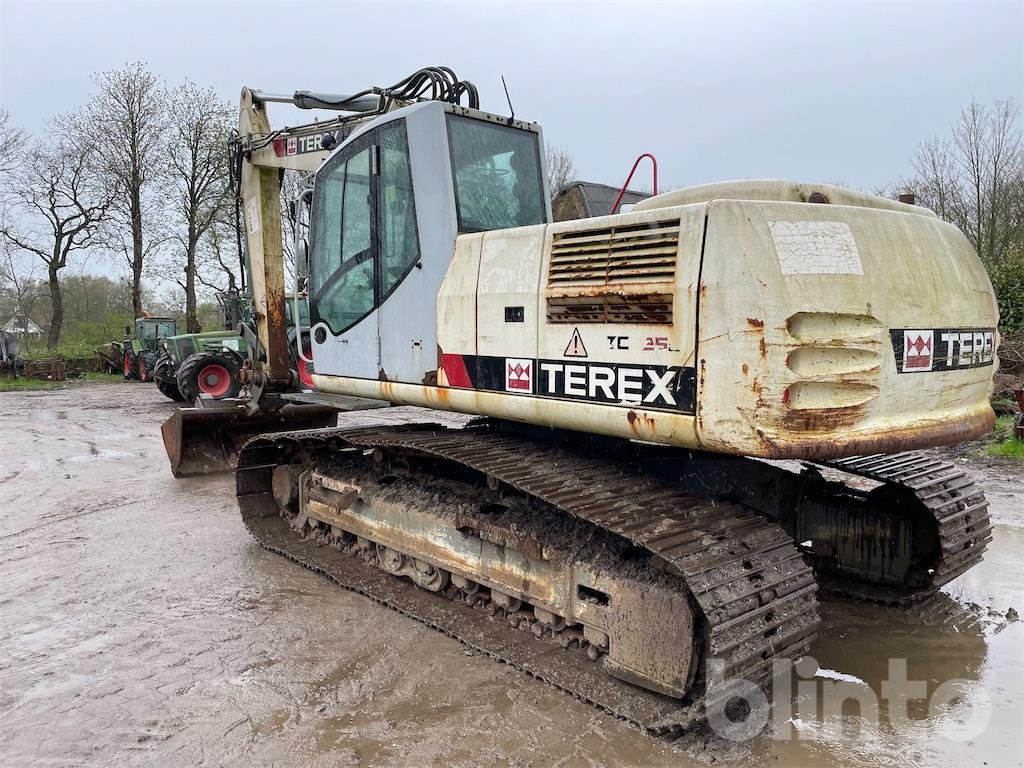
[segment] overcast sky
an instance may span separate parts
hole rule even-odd
[[[910,158],[918,141],[946,131],[967,101],[1017,97],[1024,91],[1024,2],[734,3],[398,3],[202,2],[73,3],[0,1],[0,103],[10,111],[14,122],[34,131],[43,131],[48,116],[80,106],[91,92],[90,74],[139,59],[172,84],[187,78],[213,86],[233,103],[242,84],[270,91],[303,89],[344,92],[393,83],[422,65],[447,64],[479,86],[484,109],[507,113],[500,75],[506,76],[517,116],[542,123],[549,143],[569,150],[583,179],[618,185],[638,152],[656,153],[663,181],[675,185],[748,177],[783,177],[801,180],[839,180],[867,190],[910,172]]]

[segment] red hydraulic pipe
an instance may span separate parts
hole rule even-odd
[[[645,158],[649,158],[652,164],[653,184],[653,194],[658,195],[658,189],[657,161],[654,155],[650,153],[643,153],[635,161],[610,211],[611,215],[617,213],[619,207],[623,197],[628,188],[629,184],[641,161]]]

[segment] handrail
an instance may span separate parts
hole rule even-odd
[[[653,194],[658,195],[658,189],[657,161],[654,155],[650,153],[643,153],[635,161],[609,213],[613,214],[617,213],[618,209],[632,179],[641,161],[645,158],[649,158],[652,164],[653,186]]]

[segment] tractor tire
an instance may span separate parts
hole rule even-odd
[[[122,360],[122,373],[125,380],[138,380],[138,366],[137,357],[130,349],[126,349],[123,353]]]
[[[174,401],[181,402],[185,399],[178,388],[173,361],[167,354],[163,354],[157,360],[153,368],[153,378],[159,391],[165,396]]]
[[[143,351],[136,356],[137,360],[137,364],[138,378],[143,382],[153,381],[153,372],[157,359],[157,353],[150,351]]]
[[[177,371],[176,378],[178,389],[184,400],[194,402],[203,394],[210,395],[213,399],[236,398],[242,386],[239,378],[240,366],[236,358],[229,354],[214,352],[197,352],[184,360]]]
[[[172,400],[178,402],[184,402],[185,400],[178,388],[176,382],[171,382],[158,380],[154,380],[158,389],[163,395]]]

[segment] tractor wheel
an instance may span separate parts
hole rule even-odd
[[[138,378],[142,381],[153,381],[153,372],[157,359],[156,353],[151,351],[142,351],[137,356]]]
[[[122,372],[125,380],[133,380],[138,379],[137,357],[129,348],[123,352],[122,367]]]
[[[185,400],[178,388],[177,383],[163,380],[155,380],[156,386],[161,393],[168,398],[177,402],[181,402]]]
[[[178,388],[175,373],[174,364],[170,357],[165,353],[159,357],[153,368],[153,378],[159,391],[168,398],[178,402],[185,401]]]
[[[192,355],[183,361],[177,372],[176,378],[179,391],[185,400],[193,402],[204,394],[216,399],[232,398],[237,396],[241,388],[241,383],[239,379],[240,367],[236,359],[228,354],[212,352],[200,352]]]

